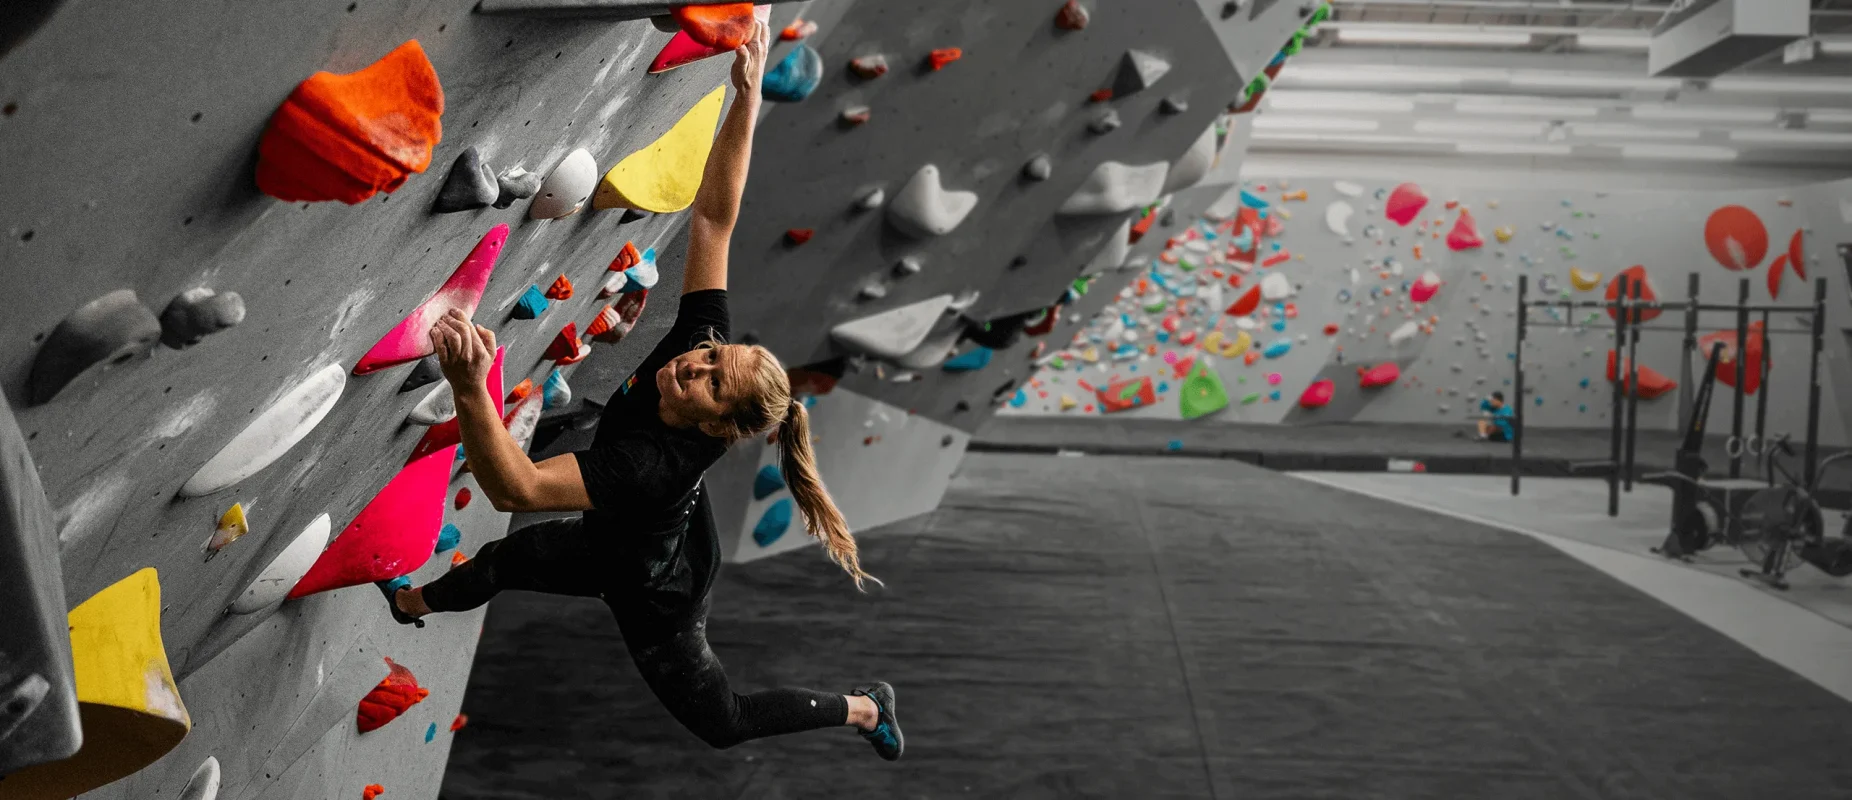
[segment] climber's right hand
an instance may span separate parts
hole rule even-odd
[[[459,394],[466,387],[484,385],[493,362],[496,345],[494,333],[485,328],[473,325],[461,310],[451,309],[432,328],[431,339],[439,364],[445,377]]]

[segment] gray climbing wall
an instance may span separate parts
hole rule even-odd
[[[1844,208],[1852,187],[1848,182],[1728,193],[1571,193],[1428,186],[1429,206],[1405,229],[1384,218],[1381,198],[1395,183],[1361,182],[1362,196],[1347,197],[1329,180],[1268,181],[1255,176],[1245,186],[1281,213],[1279,235],[1265,238],[1261,252],[1290,254],[1274,268],[1258,268],[1241,288],[1223,287],[1220,303],[1229,304],[1269,270],[1284,270],[1293,283],[1296,318],[1281,321],[1271,302],[1263,302],[1251,333],[1257,346],[1287,338],[1293,345],[1285,355],[1248,364],[1243,359],[1211,358],[1235,403],[1204,421],[1301,423],[1350,420],[1387,423],[1461,421],[1476,410],[1477,398],[1497,389],[1510,394],[1517,276],[1523,273],[1577,299],[1597,299],[1618,270],[1642,264],[1662,300],[1683,299],[1688,274],[1699,274],[1704,302],[1733,303],[1741,276],[1751,280],[1750,303],[1810,304],[1813,283],[1784,268],[1779,296],[1771,299],[1767,274],[1796,231],[1802,231],[1806,276],[1828,279],[1827,349],[1822,359],[1822,443],[1842,444],[1848,430],[1840,401],[1848,386],[1847,326],[1852,303],[1834,247],[1852,238]],[[1606,315],[1537,312],[1533,323],[1570,323],[1566,328],[1532,328],[1527,355],[1528,423],[1540,427],[1606,426],[1611,393],[1603,378],[1613,329]],[[1141,354],[1133,360],[1038,372],[1042,390],[1005,413],[1085,414],[1092,395],[1079,387],[1158,371],[1170,386],[1153,406],[1115,413],[1176,418],[1175,377],[1162,369],[1165,354],[1199,355],[1194,348],[1153,340],[1153,327],[1166,315],[1143,312],[1144,298],[1127,295],[1088,325],[1094,337],[1123,312],[1136,320]],[[1769,429],[1804,436],[1807,376],[1806,336],[1770,335]],[[1712,210],[1738,204],[1756,213],[1767,232],[1768,252],[1753,270],[1731,271],[1714,259],[1706,245],[1705,227]],[[1640,342],[1640,363],[1678,380],[1681,332],[1647,331]],[[1485,246],[1453,253],[1444,242],[1458,214],[1450,201],[1472,212]],[[1640,424],[1650,428],[1676,428],[1677,392],[1641,403]],[[1397,385],[1368,391],[1357,387],[1357,368],[1396,362],[1403,376]],[[1296,407],[1302,391],[1318,379],[1332,379],[1337,390],[1329,406],[1314,411]],[[1222,309],[1193,309],[1185,329],[1237,331]],[[1325,210],[1339,201],[1355,208],[1348,221],[1349,241],[1329,228]],[[1426,303],[1411,303],[1407,291],[1429,270],[1443,281]],[[1811,321],[1805,315],[1777,314],[1769,320],[1772,330],[1805,330]],[[1708,313],[1700,318],[1700,334],[1734,327],[1733,314]],[[1571,279],[1571,267],[1601,276],[1596,288],[1578,291]],[[1730,403],[1713,404],[1710,430],[1728,430]],[[1424,329],[1399,345],[1389,343],[1389,333],[1412,321]],[[1651,326],[1680,328],[1683,315],[1668,312]],[[1060,411],[1062,392],[1085,402],[1078,408]],[[1151,260],[1161,275],[1177,276],[1177,267]],[[1077,345],[1095,343],[1084,333]]]

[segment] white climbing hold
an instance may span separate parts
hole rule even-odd
[[[220,765],[216,757],[208,756],[194,772],[179,796],[179,800],[216,800],[221,784],[222,777]]]
[[[1354,207],[1343,201],[1334,201],[1327,206],[1325,213],[1325,222],[1328,229],[1347,240],[1351,238],[1348,228],[1348,223],[1354,212]]]
[[[412,410],[408,415],[407,422],[420,425],[437,425],[454,419],[456,415],[454,392],[448,381],[442,381],[427,394]]]
[[[978,198],[976,192],[947,190],[942,186],[940,172],[934,164],[926,164],[915,173],[888,204],[888,219],[900,231],[914,237],[940,236],[950,232],[960,224],[975,206]]]
[[[1160,193],[1167,194],[1192,187],[1201,182],[1215,165],[1218,156],[1216,127],[1212,123],[1170,168]]]
[[[1107,161],[1100,164],[1058,210],[1059,215],[1092,215],[1122,213],[1156,202],[1162,195],[1169,168],[1168,163],[1160,162],[1132,167],[1116,161]]]
[[[908,255],[899,259],[894,268],[895,275],[904,276],[918,274],[923,268],[922,259],[916,255]]]
[[[1270,301],[1278,301],[1293,296],[1293,286],[1285,274],[1278,272],[1269,272],[1260,283],[1261,294],[1264,299]]]
[[[278,459],[316,427],[338,402],[345,387],[346,370],[340,364],[331,364],[318,371],[275,401],[226,444],[180,488],[179,494],[186,497],[201,496],[232,485],[253,475]]]
[[[310,522],[259,574],[233,602],[229,610],[235,614],[250,614],[280,603],[317,560],[328,543],[332,529],[329,514],[323,513]]]
[[[510,435],[524,452],[531,445],[543,408],[543,402],[540,393],[536,392],[521,400],[514,411],[507,428]]]
[[[880,187],[876,187],[861,195],[856,204],[860,209],[869,210],[880,208],[886,201],[884,189]]]
[[[1111,269],[1116,269],[1124,265],[1131,251],[1129,239],[1132,222],[1128,219],[1111,231],[1095,256],[1082,271],[1082,276],[1098,274]]]
[[[1415,336],[1419,329],[1418,325],[1415,321],[1411,320],[1404,323],[1389,334],[1388,339],[1391,345],[1398,345],[1411,339]]]
[[[1338,193],[1348,197],[1359,197],[1364,193],[1364,189],[1361,185],[1351,182],[1339,180],[1334,182],[1333,186]]]
[[[980,296],[980,292],[975,289],[968,289],[961,292],[947,304],[947,310],[954,312],[961,312],[969,308],[976,303]]]
[[[915,303],[835,325],[831,330],[832,339],[859,354],[892,359],[898,358],[916,349],[925,339],[938,319],[947,309],[952,300],[952,295],[942,294]]]
[[[599,178],[596,160],[582,147],[573,151],[560,162],[541,184],[530,204],[529,215],[531,219],[556,219],[570,216],[578,212],[595,189]]]
[[[1114,97],[1123,97],[1143,90],[1153,85],[1171,70],[1171,64],[1160,56],[1144,51],[1134,49],[1126,52],[1122,58],[1112,88]]]

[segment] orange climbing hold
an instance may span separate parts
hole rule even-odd
[[[526,378],[510,390],[504,400],[504,405],[511,405],[525,399],[534,390],[534,381],[530,378]]]
[[[962,48],[953,47],[932,50],[929,56],[929,64],[931,69],[935,71],[941,70],[945,66],[962,58]]]
[[[273,114],[259,143],[256,184],[263,193],[286,201],[339,201],[355,205],[382,191],[390,193],[404,184],[410,174],[426,170],[434,147],[440,139],[444,95],[436,73],[418,41],[411,39],[366,68],[343,76],[319,71],[298,85]]]
[[[780,31],[780,37],[781,41],[796,41],[804,39],[815,33],[818,27],[815,22],[797,19]]]
[[[633,242],[627,241],[608,267],[608,271],[619,272],[626,270],[641,263],[641,256]]]
[[[1260,285],[1252,287],[1236,301],[1226,309],[1225,314],[1239,317],[1251,314],[1259,305],[1261,298]]]
[[[1610,281],[1605,294],[1606,302],[1613,303],[1620,299],[1620,281],[1625,278],[1629,288],[1628,293],[1632,299],[1648,302],[1656,302],[1658,298],[1644,267],[1639,264],[1619,272]],[[1653,320],[1661,315],[1663,309],[1655,308],[1634,309],[1630,325]],[[1609,318],[1618,320],[1619,312],[1611,306],[1607,311]]]
[[[1637,386],[1635,381],[1630,381],[1627,390],[1644,400],[1652,400],[1676,388],[1678,384],[1664,375],[1644,365],[1637,365]],[[1616,352],[1610,349],[1607,354],[1607,378],[1610,382],[1622,379],[1616,372]],[[1632,363],[1622,358],[1620,370],[1624,373],[1632,373]],[[1721,378],[1722,369],[1718,373]]]
[[[429,690],[419,686],[415,677],[410,670],[386,657],[385,661],[389,668],[389,674],[359,702],[356,719],[359,732],[364,733],[378,729],[399,716],[407,709],[429,696]]]
[[[451,559],[451,567],[454,568],[463,564],[469,560],[467,556],[460,552],[453,552]]]
[[[454,719],[450,726],[449,730],[453,732],[460,730],[467,725],[468,721],[467,715],[459,713]]]
[[[804,244],[811,240],[815,233],[814,229],[806,228],[787,229],[786,238],[789,243],[795,246]]]
[[[573,293],[573,286],[570,280],[563,274],[558,276],[545,293],[546,297],[553,300],[565,300],[571,298]]]
[[[672,8],[670,13],[683,31],[698,44],[720,50],[734,50],[745,44],[753,32],[755,20],[753,3],[747,2],[709,5],[686,5]]]
[[[373,800],[385,793],[384,787],[378,784],[369,784],[363,788],[363,800]]]
[[[1076,0],[1067,0],[1057,14],[1054,22],[1059,29],[1074,31],[1086,28],[1090,20],[1090,15],[1087,9]]]

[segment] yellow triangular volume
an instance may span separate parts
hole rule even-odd
[[[137,772],[172,750],[190,730],[190,719],[175,685],[160,634],[160,589],[156,569],[146,567],[97,593],[68,613],[75,680],[84,740],[80,752],[65,760],[31,767],[11,775],[0,786],[0,796],[8,800],[58,800],[84,793]]]
[[[593,204],[597,209],[628,208],[660,213],[680,211],[691,205],[700,186],[725,97],[725,86],[715,89],[695,104],[691,110],[659,139],[626,157],[604,175],[594,195]]]

